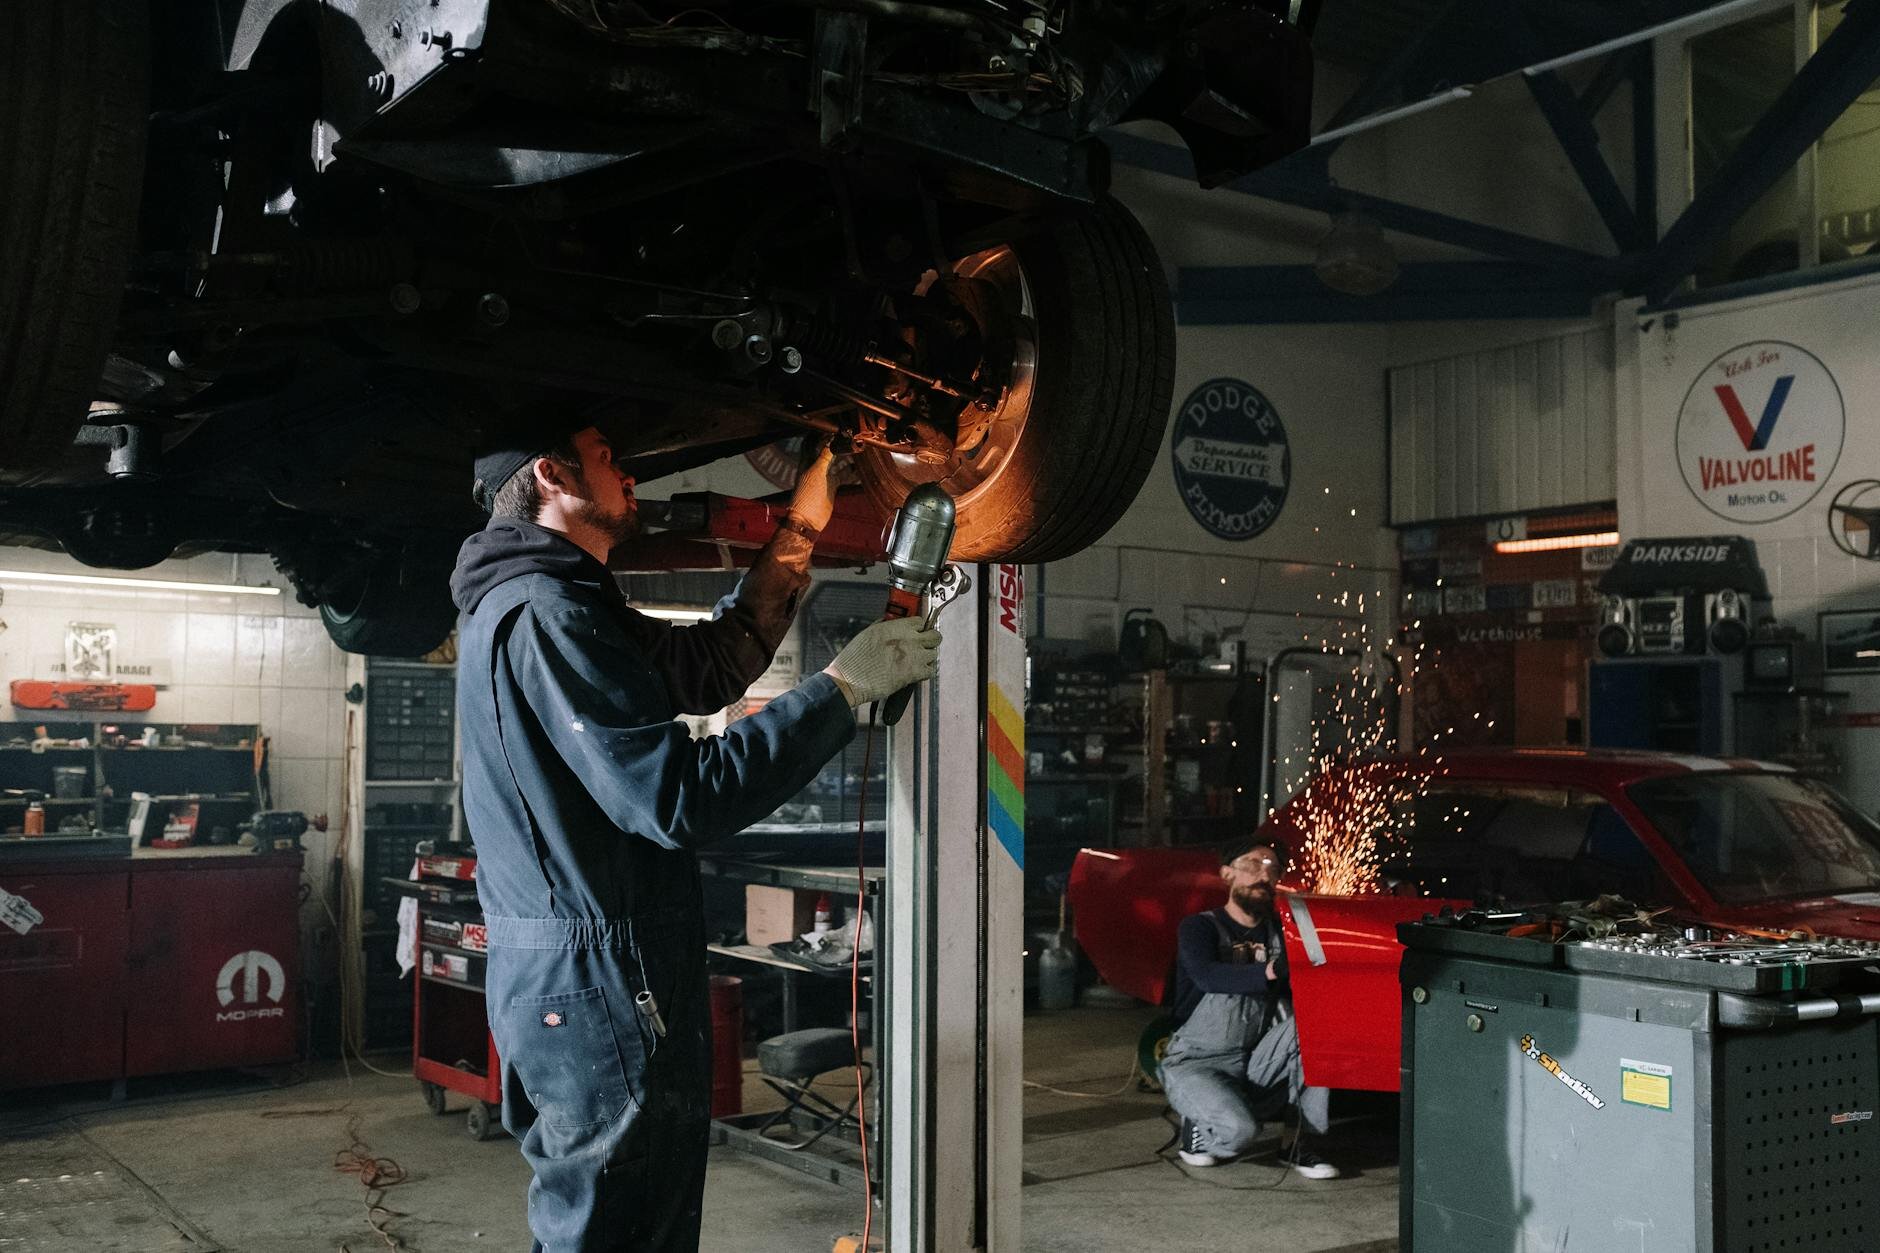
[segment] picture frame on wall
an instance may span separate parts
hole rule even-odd
[[[1880,674],[1880,607],[1858,610],[1821,611],[1818,615],[1818,634],[1821,644],[1824,674]]]

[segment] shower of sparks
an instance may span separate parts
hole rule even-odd
[[[1306,891],[1338,895],[1416,889],[1409,873],[1417,800],[1445,770],[1441,746],[1456,728],[1440,731],[1416,749],[1412,774],[1378,761],[1395,749],[1391,696],[1402,700],[1426,661],[1421,619],[1412,620],[1404,632],[1375,639],[1366,613],[1368,596],[1361,590],[1319,592],[1317,600],[1340,615],[1324,623],[1315,642],[1310,628],[1300,638],[1347,665],[1324,674],[1321,691],[1330,697],[1330,711],[1313,721],[1308,761],[1284,760],[1294,777],[1304,776],[1293,815],[1302,838],[1294,853]],[[1344,566],[1335,562],[1329,577],[1337,580]],[[1397,656],[1400,668],[1392,670],[1385,658]]]

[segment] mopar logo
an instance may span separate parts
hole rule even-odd
[[[285,993],[285,977],[281,964],[272,956],[256,949],[233,955],[219,971],[216,990],[219,1003],[226,1008],[239,998],[248,1008],[225,1009],[216,1014],[216,1021],[223,1022],[282,1016],[284,1012],[279,1006],[263,1006],[258,1003],[264,998],[271,1002],[279,1002]]]

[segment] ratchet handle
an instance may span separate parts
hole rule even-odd
[[[879,721],[882,725],[895,726],[904,714],[910,702],[916,685],[910,685],[895,692],[883,700],[878,707],[879,713]]]

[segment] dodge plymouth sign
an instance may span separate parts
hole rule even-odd
[[[1290,481],[1290,450],[1284,426],[1269,400],[1249,384],[1235,379],[1215,378],[1198,387],[1180,404],[1170,442],[1175,481],[1184,503],[1199,524],[1219,538],[1244,541],[1260,534],[1277,518],[1285,502]]]
[[[1842,447],[1846,414],[1839,386],[1820,360],[1799,346],[1779,341],[1758,341],[1732,349],[1709,364],[1688,390],[1679,413],[1676,440],[1680,469],[1690,491],[1709,511],[1738,524],[1761,524],[1785,517],[1806,505],[1832,475]]]

